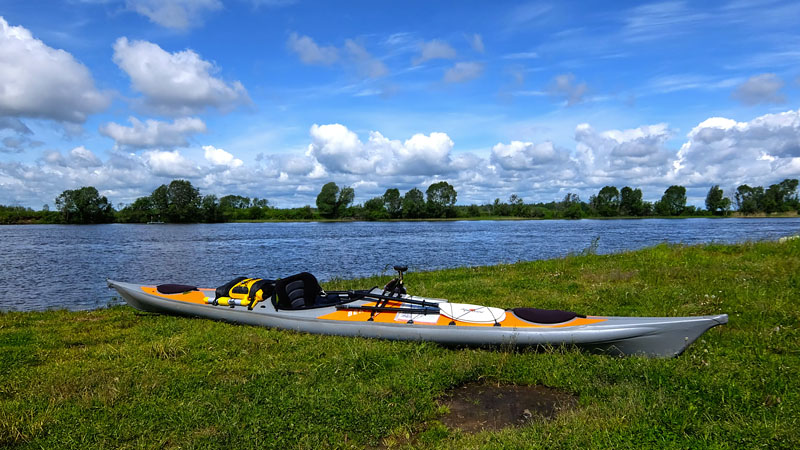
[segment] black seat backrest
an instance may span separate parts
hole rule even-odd
[[[283,309],[300,309],[313,307],[322,290],[316,278],[307,271],[278,280],[275,285],[275,292],[277,297],[276,308]]]

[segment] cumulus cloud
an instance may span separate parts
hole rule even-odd
[[[569,106],[582,102],[587,91],[587,87],[586,82],[576,83],[574,75],[570,73],[558,75],[554,78],[549,88],[550,94],[554,96],[564,98]]]
[[[98,90],[87,67],[78,61],[68,52],[49,47],[39,40],[34,38],[30,31],[20,26],[11,26],[0,16],[0,119],[4,117],[3,126],[19,131],[27,128],[15,118],[25,117],[50,119],[64,122],[83,123],[89,115],[102,111],[111,103],[109,94]]]
[[[224,111],[229,110],[249,101],[247,91],[239,81],[227,82],[212,75],[218,71],[213,63],[203,60],[198,54],[191,50],[169,53],[156,44],[145,41],[130,41],[123,36],[115,42],[113,60],[131,79],[133,88],[145,96],[144,101],[145,105],[159,112],[174,115],[186,115],[196,113],[208,108],[217,108]]]
[[[164,27],[181,30],[185,30],[192,27],[202,25],[202,17],[205,13],[216,11],[222,8],[222,3],[218,0],[126,0],[127,8],[150,19],[153,22]]]
[[[337,48],[333,46],[319,46],[310,36],[302,36],[292,32],[288,38],[287,45],[290,50],[297,54],[301,61],[306,64],[313,65],[331,65],[339,59],[339,53]]]
[[[337,172],[353,174],[378,174],[385,175],[406,174],[429,175],[452,173],[455,169],[452,164],[451,153],[454,143],[445,133],[416,134],[404,142],[388,139],[376,131],[371,132],[367,142],[362,142],[357,135],[340,124],[319,125],[315,124],[310,131],[312,142],[308,148],[308,155],[312,156],[330,172]]]
[[[132,154],[115,148],[105,161],[83,146],[64,152],[50,151],[34,163],[7,162],[0,158],[0,203],[20,201],[37,207],[65,190],[92,184],[116,203],[149,194],[156,186],[175,178],[187,178],[205,194],[236,194],[262,197],[279,206],[311,204],[322,185],[328,181],[358,188],[355,201],[362,202],[393,186],[404,192],[413,187],[424,189],[433,182],[445,180],[456,186],[460,203],[488,202],[497,197],[505,199],[513,192],[528,201],[548,201],[562,198],[566,192],[579,193],[585,200],[605,185],[641,187],[647,200],[658,199],[668,185],[677,184],[690,188],[695,202],[713,184],[727,184],[724,189],[744,183],[766,186],[784,179],[800,177],[800,110],[766,115],[742,122],[726,118],[709,118],[690,130],[683,145],[670,143],[675,134],[667,124],[643,125],[635,128],[597,130],[587,123],[575,127],[575,146],[559,147],[552,143],[515,140],[497,143],[483,155],[461,152],[446,133],[415,134],[404,140],[391,139],[374,130],[363,137],[341,124],[312,125],[306,150],[262,155],[249,165],[224,149],[209,144],[199,149],[174,150],[154,149]]]
[[[752,106],[761,103],[782,103],[786,101],[780,90],[784,87],[784,82],[776,75],[772,73],[766,73],[751,77],[736,88],[732,94],[733,98],[746,105]]]
[[[506,170],[520,170],[525,171],[529,170],[540,169],[549,166],[559,165],[569,160],[569,152],[565,149],[557,149],[552,142],[546,142],[537,144],[531,142],[513,141],[508,144],[499,143],[492,147],[490,161],[494,164],[498,165]]]
[[[384,63],[374,57],[361,45],[350,39],[347,39],[345,43],[345,48],[353,61],[360,75],[369,78],[378,78],[388,74],[388,70]]]
[[[145,162],[153,174],[159,176],[181,178],[189,178],[197,176],[201,171],[196,163],[186,158],[177,150],[168,151],[156,150],[151,150],[143,153]]]
[[[414,59],[413,64],[415,65],[419,65],[427,61],[437,59],[454,59],[457,55],[456,51],[447,43],[441,40],[437,39],[425,42],[422,42],[419,47],[420,51],[420,55]]]
[[[478,78],[482,73],[484,68],[483,64],[476,62],[459,62],[446,71],[443,78],[445,82],[450,83],[466,82]]]
[[[143,122],[133,117],[129,117],[132,127],[127,127],[113,122],[101,125],[99,129],[100,133],[115,140],[116,145],[139,148],[172,147],[184,147],[188,145],[187,135],[206,132],[206,125],[200,118],[189,117],[177,119],[171,123],[150,119]]]
[[[586,123],[577,126],[575,132],[576,147],[575,158],[584,179],[589,185],[608,183],[625,183],[637,185],[657,183],[666,183],[665,177],[669,176],[675,156],[675,151],[666,147],[667,140],[672,136],[672,132],[666,124],[646,125],[637,128],[624,130],[610,130],[599,132]]]
[[[236,158],[230,153],[221,148],[217,148],[208,144],[207,146],[203,146],[204,154],[205,159],[215,166],[234,168],[242,166],[244,162],[240,159]]]
[[[698,182],[725,179],[737,183],[760,184],[770,184],[775,178],[788,177],[796,178],[800,173],[800,110],[764,115],[747,122],[738,122],[729,118],[715,117],[705,120],[692,129],[688,136],[688,141],[681,146],[676,164],[679,174],[689,182]]]
[[[102,164],[99,158],[91,151],[82,146],[74,148],[68,153],[73,165],[84,168],[91,168],[101,166]]]

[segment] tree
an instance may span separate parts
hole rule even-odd
[[[56,207],[61,213],[64,223],[83,224],[106,223],[113,221],[114,210],[105,196],[100,196],[96,188],[91,186],[87,186],[74,190],[64,190],[55,200]]]
[[[734,198],[739,212],[745,214],[752,214],[762,210],[761,208],[764,194],[763,187],[751,187],[745,184],[739,186],[734,194]]]
[[[425,211],[425,203],[423,194],[418,188],[413,188],[407,192],[403,198],[402,207],[403,217],[408,218],[422,218]]]
[[[680,215],[686,207],[686,189],[682,186],[673,185],[666,189],[662,199],[657,204],[656,208],[659,214],[675,216]]]
[[[364,218],[368,220],[379,220],[387,218],[388,214],[384,207],[384,200],[382,196],[378,197],[375,197],[365,202],[363,206],[364,212]]]
[[[445,181],[440,181],[429,186],[426,192],[427,200],[427,207],[430,217],[452,217],[454,212],[452,207],[455,205],[457,194],[453,186]]]
[[[150,197],[151,201],[152,209],[156,216],[160,217],[162,215],[166,216],[168,212],[169,201],[168,200],[168,186],[163,184],[152,192]]]
[[[321,216],[325,218],[339,218],[344,211],[354,200],[354,191],[352,187],[345,187],[340,190],[335,182],[329,182],[324,185],[318,195],[316,200],[317,208]]]
[[[790,209],[798,210],[798,198],[797,189],[800,182],[798,179],[784,179],[779,185],[781,186],[782,192],[784,196],[783,201]]]
[[[492,215],[497,216],[508,216],[511,214],[511,210],[508,204],[501,202],[499,198],[496,198],[491,206]]]
[[[211,194],[204,196],[201,202],[202,217],[205,222],[212,223],[223,222],[224,218],[220,205],[221,201],[218,201],[216,195]]]
[[[335,182],[329,182],[324,185],[317,197],[316,202],[317,208],[321,216],[325,218],[335,218],[337,198],[339,191],[339,189]]]
[[[638,188],[634,189],[626,186],[620,191],[619,209],[619,213],[624,216],[639,216],[644,215],[644,202],[642,202],[642,190]]]
[[[122,208],[119,214],[120,216],[120,221],[127,223],[145,223],[152,220],[154,215],[155,215],[152,197],[150,196],[138,198],[131,204]]]
[[[354,189],[351,187],[343,187],[339,193],[337,200],[336,207],[336,212],[338,218],[344,215],[346,209],[353,203],[354,199]]]
[[[619,214],[620,200],[620,194],[616,187],[612,186],[605,186],[599,191],[598,195],[592,198],[591,206],[599,215],[606,217],[615,216]]]
[[[560,208],[563,212],[563,217],[571,219],[579,219],[583,217],[583,210],[582,210],[580,197],[576,194],[571,193],[567,193],[564,198],[560,204]]]
[[[523,217],[527,216],[527,209],[524,203],[523,199],[516,194],[512,194],[509,198],[510,215],[517,217]]]
[[[189,222],[196,222],[200,220],[200,206],[201,198],[198,189],[192,186],[191,182],[184,180],[173,180],[169,185],[167,189],[167,198],[168,204],[167,213],[167,217],[170,222],[186,223]]]
[[[227,195],[219,198],[219,205],[222,209],[226,210],[237,209],[245,209],[251,207],[251,201],[249,197],[247,197],[236,195]]]
[[[723,190],[717,185],[715,185],[710,188],[705,201],[706,209],[713,214],[718,215],[726,214],[730,208],[730,199],[724,197]]]
[[[760,202],[761,210],[768,213],[778,212],[782,212],[797,208],[797,200],[796,191],[798,183],[798,179],[784,179],[781,183],[770,185],[762,197]]]
[[[383,196],[384,206],[390,218],[397,218],[401,217],[402,213],[402,199],[400,195],[399,190],[395,188],[391,188],[386,190]]]

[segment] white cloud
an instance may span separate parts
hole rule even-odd
[[[558,149],[550,142],[546,142],[537,144],[529,142],[513,141],[509,144],[498,143],[491,149],[491,163],[498,165],[506,170],[528,170],[541,169],[548,166],[558,165],[569,160],[569,154],[568,150],[562,149]]]
[[[590,125],[585,123],[577,126],[575,132],[576,148],[574,157],[579,167],[584,181],[590,185],[614,183],[639,185],[655,183],[664,183],[672,168],[672,163],[675,158],[675,152],[666,147],[666,142],[673,134],[666,124],[646,125],[634,129],[620,130],[595,131]]]
[[[556,76],[550,86],[549,91],[552,95],[565,98],[568,106],[570,106],[582,102],[587,91],[587,87],[586,83],[575,83],[575,75],[568,73]]]
[[[443,80],[448,83],[467,82],[480,77],[485,66],[481,63],[475,62],[459,62],[445,72]]]
[[[800,116],[800,110],[792,110],[783,113],[763,115],[747,122],[738,122],[729,118],[716,117],[710,118],[697,125],[688,135],[688,141],[682,145],[678,153],[677,173],[689,183],[710,182],[724,180],[734,184],[768,185],[783,177],[797,178],[800,174]]]
[[[212,63],[201,59],[199,55],[191,50],[169,53],[157,45],[146,41],[130,41],[123,36],[115,42],[113,60],[119,67],[129,75],[134,89],[145,95],[144,104],[159,112],[175,115],[186,115],[196,113],[210,107],[217,108],[224,111],[250,101],[244,86],[238,81],[228,83],[212,75],[219,70]]]
[[[236,168],[243,165],[243,160],[236,158],[230,153],[222,149],[209,145],[202,147],[204,151],[204,158],[215,166],[222,166],[230,168]]]
[[[430,60],[439,59],[451,59],[456,58],[457,54],[455,50],[447,43],[441,40],[437,39],[425,42],[422,42],[419,47],[420,51],[420,55],[414,59],[413,64],[418,65]]]
[[[287,45],[290,50],[297,54],[301,61],[306,64],[313,65],[331,65],[337,61],[339,57],[338,50],[333,46],[319,46],[310,36],[301,36],[294,32],[290,34]]]
[[[697,23],[715,19],[711,15],[691,11],[689,6],[684,1],[662,1],[638,6],[629,11],[624,19],[626,23],[622,31],[623,36],[630,41],[642,41],[662,39],[696,30]]]
[[[0,118],[7,116],[6,126],[10,124],[19,131],[24,125],[12,118],[24,117],[49,119],[74,123],[83,123],[89,115],[102,111],[111,103],[109,94],[98,90],[87,67],[78,61],[69,52],[52,48],[32,36],[30,31],[20,26],[11,26],[0,16]]]
[[[538,53],[534,51],[530,51],[528,52],[520,52],[503,55],[503,59],[509,59],[513,60],[524,59],[535,59],[539,57]]]
[[[371,132],[367,143],[362,142],[357,135],[341,124],[315,125],[310,130],[312,141],[308,149],[308,155],[314,157],[327,171],[351,174],[374,174],[387,175],[404,174],[431,175],[449,173],[455,171],[450,154],[454,144],[445,133],[416,134],[404,142],[388,139],[376,131]]]
[[[186,158],[177,150],[170,151],[154,150],[143,152],[143,159],[153,174],[159,176],[181,178],[191,178],[199,175],[200,170],[196,163]]]
[[[184,147],[188,145],[187,135],[206,132],[206,125],[200,118],[189,117],[177,119],[171,123],[149,119],[144,122],[130,116],[131,128],[113,122],[99,126],[99,132],[104,135],[116,140],[116,145],[140,148],[171,147]]]
[[[85,168],[90,168],[102,166],[102,163],[94,153],[83,146],[79,146],[71,150],[69,154],[72,165]]]
[[[126,4],[129,9],[149,18],[153,22],[164,27],[182,30],[201,25],[203,14],[221,9],[223,5],[220,0],[126,0]]]
[[[779,91],[784,87],[784,82],[776,75],[772,73],[766,73],[751,77],[746,81],[737,87],[731,96],[735,99],[746,105],[753,105],[761,103],[785,103],[785,98]]]
[[[363,76],[369,78],[378,78],[388,74],[388,70],[384,63],[374,57],[361,45],[350,39],[347,39],[345,43],[345,48],[350,55],[355,64],[357,71]]]
[[[456,186],[460,203],[490,202],[495,198],[507,199],[513,192],[528,201],[548,201],[563,198],[566,192],[579,193],[585,200],[605,185],[641,187],[647,200],[658,199],[669,184],[686,185],[697,199],[713,184],[721,184],[726,191],[740,184],[767,186],[786,178],[800,178],[800,109],[778,114],[768,114],[742,123],[728,118],[709,118],[692,129],[683,145],[669,144],[675,133],[665,124],[644,125],[636,128],[595,130],[589,123],[575,126],[574,146],[561,147],[548,142],[514,140],[502,142],[474,154],[461,151],[447,133],[414,134],[404,140],[390,139],[376,130],[363,137],[341,124],[313,125],[309,131],[310,144],[303,150],[263,155],[249,165],[226,150],[209,145],[201,149],[173,150],[151,150],[131,154],[115,148],[104,161],[84,146],[61,152],[49,151],[33,163],[15,163],[0,159],[0,204],[19,202],[36,207],[49,202],[62,191],[92,184],[113,202],[129,202],[152,191],[157,186],[176,178],[188,179],[205,194],[237,194],[265,198],[282,207],[312,204],[323,183],[334,180],[339,186],[357,186],[356,201],[361,202],[393,186],[405,192],[414,186],[424,190],[433,182],[445,180]]]
[[[472,47],[475,51],[479,53],[483,53],[485,52],[485,48],[482,37],[481,35],[476,33],[472,35],[470,39],[470,43]]]

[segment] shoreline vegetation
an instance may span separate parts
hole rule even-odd
[[[686,187],[674,185],[666,189],[660,200],[651,203],[642,199],[642,189],[625,186],[620,191],[614,186],[605,186],[586,203],[577,194],[567,193],[563,200],[544,203],[527,203],[515,193],[505,202],[498,198],[489,204],[456,205],[457,193],[453,186],[444,181],[431,184],[424,194],[420,189],[412,188],[403,195],[395,188],[390,188],[382,195],[354,205],[354,188],[339,187],[333,181],[324,185],[317,197],[315,209],[308,205],[298,208],[275,208],[266,199],[229,195],[218,198],[215,194],[204,195],[187,180],[174,180],[168,185],[161,185],[148,196],[139,198],[130,205],[118,205],[117,209],[92,186],[65,191],[55,199],[56,211],[45,205],[39,211],[19,206],[0,206],[0,224],[189,223],[343,221],[452,220],[603,219],[640,218],[749,217],[796,217],[800,208],[797,179],[786,179],[767,188],[740,185],[730,199],[717,184],[709,189],[705,202],[706,209],[687,204]]]
[[[125,305],[90,311],[3,312],[0,317],[0,448],[125,448],[158,447],[297,448],[747,448],[799,448],[800,439],[795,429],[800,412],[800,270],[800,238],[777,242],[658,246],[619,254],[597,255],[589,247],[583,253],[556,259],[407,274],[406,280],[412,294],[504,307],[530,306],[601,315],[644,316],[684,316],[728,313],[731,322],[708,332],[675,359],[617,358],[563,347],[535,349],[446,347],[424,342],[400,342],[316,335],[139,312]],[[537,419],[516,428],[472,434],[448,428],[439,420],[448,410],[443,396],[451,389],[474,383],[489,385],[547,386],[576,396],[577,406],[549,420]],[[382,284],[389,278],[377,276],[359,280],[337,280],[323,284],[325,289],[349,289]]]

